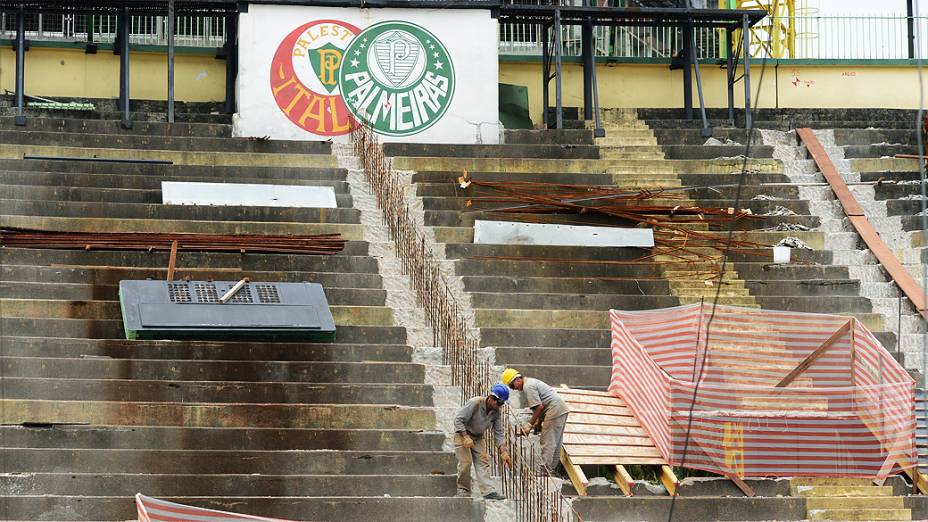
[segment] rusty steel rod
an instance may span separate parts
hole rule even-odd
[[[442,348],[442,363],[451,366],[452,384],[462,388],[462,401],[474,396],[484,394],[496,380],[496,372],[481,354],[478,341],[469,336],[466,319],[443,274],[438,259],[429,248],[427,239],[410,216],[405,183],[392,169],[392,161],[385,156],[375,133],[367,125],[353,121],[350,136],[355,154],[360,159],[371,194],[375,197],[382,212],[382,221],[395,245],[397,254],[419,305],[423,308],[426,321],[433,331],[433,342]],[[503,493],[517,501],[517,521],[522,522],[536,522],[542,520],[573,522],[583,521],[560,493],[549,487],[547,475],[537,477],[539,469],[546,474],[546,467],[538,468],[533,452],[513,437],[513,427],[508,417],[503,417],[505,440],[513,459],[512,470],[504,466],[497,451],[491,454],[491,468],[501,476]],[[488,440],[489,447],[495,447],[494,441]]]

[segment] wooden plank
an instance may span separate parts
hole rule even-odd
[[[751,487],[738,477],[734,475],[725,475],[748,497],[754,497],[755,493]]]
[[[801,127],[797,132],[841,203],[852,224],[873,254],[893,280],[923,317],[928,318],[928,312],[921,287],[895,256],[869,222],[863,210],[837,170],[811,129]]]
[[[576,414],[585,413],[628,417],[633,416],[632,411],[625,407],[610,406],[589,404],[568,404],[571,414]]]
[[[169,262],[166,281],[173,281],[176,267],[176,262],[178,246],[178,240],[173,240],[171,244],[171,249],[170,251]]]
[[[807,128],[796,128],[797,134],[806,146],[807,150],[815,161],[824,177],[829,184],[848,216],[864,216],[865,212],[858,202],[841,175],[835,167],[826,151],[811,129]]]
[[[632,489],[634,482],[630,475],[623,465],[616,465],[614,479],[615,482],[627,497],[633,496]]]
[[[677,488],[679,485],[679,481],[675,475],[672,468],[668,465],[660,465],[660,479],[668,492],[672,496],[676,496],[677,492]]]
[[[830,347],[839,339],[850,331],[853,323],[853,318],[839,328],[825,341],[802,361],[775,386],[778,387],[786,387],[799,375],[807,369]]]
[[[561,394],[562,399],[568,404],[595,404],[619,407],[625,407],[627,406],[624,401],[615,397],[589,396],[571,395]]]
[[[564,433],[579,434],[595,434],[624,436],[641,437],[647,437],[649,436],[645,430],[639,426],[624,426],[608,425],[586,424],[572,424],[569,419]]]
[[[664,465],[668,463],[663,458],[643,457],[619,457],[579,456],[574,456],[570,459],[574,464],[581,465],[614,465],[618,464],[627,465]]]
[[[573,463],[568,453],[562,448],[560,459],[562,464],[567,472],[569,478],[580,496],[587,496],[587,489],[589,482],[581,468]]]
[[[636,457],[660,457],[661,455],[656,447],[630,446],[610,446],[588,445],[572,445],[564,444],[568,452],[572,457],[585,456],[612,456],[619,457],[623,456]]]
[[[598,444],[606,446],[615,446],[619,445],[655,447],[653,441],[648,437],[632,437],[611,435],[599,434],[572,434],[564,433],[563,440],[563,444]]]
[[[641,426],[634,417],[583,413],[572,413],[569,417],[568,422],[575,424],[596,424],[600,425],[607,424],[611,424],[623,426],[632,426],[636,427]]]

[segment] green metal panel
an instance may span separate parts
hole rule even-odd
[[[520,85],[501,84],[499,86],[499,117],[501,122],[506,129],[530,129],[533,127],[529,112],[528,88]]]

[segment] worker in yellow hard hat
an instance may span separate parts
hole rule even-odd
[[[531,419],[518,428],[518,434],[525,435],[540,429],[540,442],[543,462],[550,472],[554,472],[558,467],[560,459],[560,451],[569,411],[566,404],[551,386],[537,379],[525,377],[514,368],[508,368],[501,374],[501,381],[510,388],[522,392],[526,404],[532,411]]]

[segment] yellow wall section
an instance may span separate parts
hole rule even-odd
[[[834,65],[768,65],[759,98],[753,101],[759,107],[804,108],[918,108],[918,79],[916,67],[910,66]],[[114,98],[118,96],[119,57],[107,50],[88,55],[81,50],[33,47],[26,55],[26,93],[31,95],[92,98]],[[618,64],[597,66],[600,102],[602,107],[682,107],[682,71],[670,71],[666,65],[642,65]],[[175,65],[176,99],[180,101],[222,101],[225,95],[225,62],[208,55],[178,54]],[[132,52],[130,67],[131,97],[135,99],[166,99],[166,57],[164,53]],[[541,65],[537,62],[501,62],[499,82],[528,86],[531,115],[537,122],[541,113]],[[706,104],[710,107],[726,107],[725,71],[717,66],[703,66],[702,71]],[[576,64],[564,64],[564,106],[582,106],[582,68]],[[11,49],[1,49],[0,54],[0,89],[14,90],[16,56]],[[761,70],[760,64],[752,66],[752,99],[756,96]],[[735,89],[736,106],[743,106],[743,85],[739,83]],[[554,100],[554,81],[550,84],[552,105]]]
[[[917,109],[919,102],[917,68],[910,66],[830,65],[767,65],[759,98],[757,89],[761,81],[761,66],[751,63],[752,96],[752,105],[767,108],[894,108]],[[683,107],[682,70],[670,71],[667,65],[601,65],[597,67],[600,103],[601,107]],[[527,85],[529,92],[530,116],[538,123],[542,109],[542,75],[540,63],[502,62],[500,66],[500,83]],[[726,72],[716,65],[701,67],[705,100],[708,107],[727,107]],[[577,107],[583,105],[582,84],[582,66],[568,63],[563,69],[563,105]],[[735,107],[743,107],[744,86],[740,81],[735,87]],[[554,105],[554,80],[550,85],[550,101]],[[699,106],[694,81],[694,106]]]
[[[96,54],[87,54],[79,50],[33,47],[26,55],[26,69],[25,90],[28,95],[85,98],[117,98],[119,91],[119,58],[110,51],[100,51]],[[195,55],[177,54],[175,64],[175,96],[178,101],[222,101],[225,96],[225,62],[208,55]],[[130,54],[130,96],[134,99],[167,99],[167,76],[166,55],[162,53],[134,52]],[[1,49],[0,54],[0,89],[14,90],[15,85],[15,55],[11,49]]]

